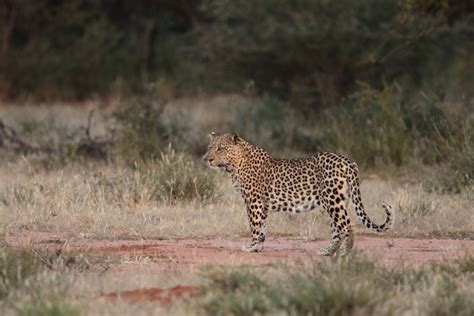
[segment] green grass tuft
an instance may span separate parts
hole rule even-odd
[[[281,265],[252,269],[248,267],[215,269],[209,269],[205,272],[208,282],[204,290],[205,295],[200,306],[206,313],[214,315],[264,314],[307,315],[364,315],[412,313],[423,315],[471,315],[474,310],[474,303],[469,298],[469,287],[473,285],[472,263],[474,259],[468,256],[453,263],[418,269],[407,267],[386,268],[356,254],[345,258],[335,258],[330,261],[319,261],[312,264],[291,266]]]
[[[29,304],[21,307],[18,311],[18,315],[23,316],[78,316],[81,314],[79,309],[64,302],[56,301],[50,302],[40,301],[33,304]]]

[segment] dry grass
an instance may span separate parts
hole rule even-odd
[[[0,312],[4,315],[161,315],[249,314],[258,310],[262,313],[332,315],[337,311],[342,315],[411,314],[422,315],[471,315],[474,308],[471,298],[474,291],[474,258],[464,257],[448,263],[438,263],[419,268],[414,268],[401,265],[385,267],[370,259],[355,254],[351,257],[311,262],[301,262],[296,265],[277,264],[260,267],[239,266],[235,267],[210,266],[203,268],[185,268],[181,270],[149,272],[145,270],[133,273],[117,271],[113,269],[97,273],[95,269],[83,271],[81,263],[68,265],[62,259],[52,268],[42,266],[27,274],[23,274],[15,290],[10,292],[5,300],[0,300]],[[122,291],[147,288],[168,288],[183,284],[196,286],[202,289],[203,295],[191,301],[184,301],[168,306],[162,306],[154,302],[131,303],[125,299],[110,302],[101,295]],[[25,248],[18,262],[19,266],[32,264],[31,258],[36,256],[32,249]]]
[[[136,172],[127,167],[101,164],[89,166],[77,166],[64,169],[34,172],[27,157],[0,168],[0,223],[3,232],[21,228],[42,229],[60,233],[91,238],[182,238],[224,236],[249,236],[245,210],[240,198],[234,191],[225,175],[221,174],[217,177],[218,197],[210,202],[198,200],[170,202],[157,200],[154,196],[154,187],[136,177]],[[473,190],[465,190],[462,194],[450,195],[425,191],[420,183],[404,184],[372,176],[362,182],[363,199],[368,213],[376,222],[383,222],[384,216],[381,206],[383,200],[389,201],[395,207],[395,226],[386,234],[394,236],[421,236],[474,238]],[[329,238],[329,219],[321,208],[311,213],[292,215],[280,213],[269,214],[268,235],[291,235],[311,239]],[[357,219],[353,216],[361,232],[368,232],[360,224]]]
[[[0,161],[0,236],[17,229],[39,229],[77,238],[196,238],[227,236],[250,236],[244,206],[223,173],[218,173],[214,181],[217,188],[217,198],[170,201],[156,198],[156,188],[151,181],[143,181],[143,174],[137,176],[137,171],[119,163],[73,163],[45,169],[41,157],[27,156]],[[132,289],[154,287],[166,288],[181,284],[206,285],[209,280],[198,270],[188,268],[171,272],[165,270],[158,272],[143,271],[132,273],[110,270],[103,272],[81,272],[71,268],[39,271],[12,294],[14,304],[0,301],[0,313],[7,315],[26,314],[40,311],[49,316],[56,307],[59,315],[79,313],[90,315],[156,315],[169,314],[186,315],[200,313],[197,304],[207,304],[209,297],[193,304],[179,304],[168,309],[152,303],[132,304],[125,301],[111,302],[96,298],[101,294]],[[362,193],[367,212],[375,222],[382,222],[385,216],[381,206],[383,200],[394,206],[395,225],[386,235],[394,236],[474,238],[474,188],[465,188],[461,194],[444,194],[424,190],[424,183],[432,171],[421,170],[415,174],[398,169],[378,172],[379,176],[362,172]],[[321,209],[310,213],[295,215],[276,213],[269,216],[268,235],[288,235],[308,239],[329,239],[329,217]],[[44,108],[28,105],[24,108],[0,108],[0,115],[12,123],[47,120],[50,116],[67,128],[76,128],[86,121],[88,109],[98,105],[92,103],[86,107],[76,108],[59,106]],[[434,302],[439,293],[444,277],[440,272],[433,285],[422,285],[415,293],[407,292],[392,299],[376,308],[383,313],[395,306],[406,307],[405,313],[424,314],[431,309],[427,302]],[[207,131],[224,126],[229,100],[222,97],[213,99],[211,103],[199,100],[192,121]],[[472,272],[455,280],[462,293],[472,293]],[[136,264],[147,263],[147,257],[124,257],[120,260]],[[99,117],[93,128],[94,135],[102,133],[105,129]],[[185,101],[172,107],[186,112],[191,109]],[[360,233],[368,232],[350,211]],[[367,281],[358,280],[357,288],[367,286]],[[211,174],[217,174],[212,170],[205,170]],[[430,277],[439,272],[430,272]],[[196,168],[202,167],[196,161]]]
[[[207,275],[209,281],[205,289],[206,296],[200,306],[209,314],[235,315],[256,313],[262,315],[271,314],[294,315],[446,315],[471,315],[474,310],[474,305],[471,299],[474,290],[473,275],[474,261],[472,257],[466,257],[448,265],[435,265],[417,269],[399,266],[387,268],[356,254],[348,258],[335,258],[330,261],[314,262],[300,265],[296,268],[283,265],[266,267],[260,270],[239,267],[235,269],[228,268],[210,269]]]
[[[44,157],[27,156],[0,161],[0,228],[2,232],[22,228],[43,229],[85,237],[102,238],[169,238],[249,235],[244,206],[223,173],[218,176],[215,184],[218,188],[218,198],[208,202],[199,199],[174,202],[156,199],[156,189],[151,178],[161,174],[152,169],[147,181],[142,181],[146,170],[139,175],[129,167],[114,162],[106,163],[76,163],[45,169]],[[408,171],[401,169],[381,170],[377,171],[383,178],[362,171],[362,195],[368,214],[377,222],[383,221],[382,200],[394,205],[395,225],[387,234],[394,236],[422,236],[474,238],[474,221],[473,214],[474,188],[467,188],[459,194],[443,194],[423,189],[427,179],[431,179],[436,171],[425,167],[413,174],[413,167],[409,167]],[[22,107],[0,107],[0,116],[13,125],[23,122],[44,122],[51,118],[65,129],[77,128],[86,122],[88,111],[100,104],[91,103],[78,107],[60,105],[49,107],[26,105]],[[166,107],[166,112],[183,111],[193,120],[190,125],[207,131],[229,123],[225,118],[231,104],[245,104],[239,96],[221,97],[210,99],[172,101]],[[270,235],[291,235],[311,239],[329,238],[329,219],[321,209],[310,213],[298,215],[270,214],[268,231]],[[92,131],[96,135],[102,134],[106,129],[101,115],[96,115]],[[44,139],[54,139],[59,130],[51,129]],[[204,170],[203,174],[216,175],[214,170]],[[355,219],[362,232],[367,232]],[[204,136],[202,142],[207,142]]]
[[[143,272],[133,274],[113,271],[108,271],[100,275],[89,273],[76,273],[72,270],[41,272],[17,291],[13,305],[4,306],[4,315],[15,315],[14,311],[42,310],[47,306],[55,306],[61,313],[44,313],[44,315],[69,315],[73,312],[89,315],[164,315],[249,314],[256,311],[263,313],[332,315],[336,310],[342,314],[369,315],[383,314],[432,315],[470,315],[474,307],[471,299],[473,292],[473,257],[461,258],[454,262],[416,268],[398,266],[387,268],[379,265],[375,262],[356,255],[349,259],[303,263],[297,266],[273,265],[258,268],[245,266],[239,267],[207,267],[203,269],[186,269],[173,272],[165,271],[155,273]],[[164,306],[151,302],[131,303],[123,298],[112,302],[100,297],[105,294],[140,288],[168,288],[181,284],[195,285],[202,288],[203,295],[191,301],[178,302],[170,306]]]

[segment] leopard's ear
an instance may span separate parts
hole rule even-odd
[[[242,140],[242,139],[238,133],[234,133],[236,134],[232,134],[231,137],[233,143],[236,144],[241,140]]]
[[[216,132],[211,131],[208,135],[208,138],[211,139],[218,134],[214,133]]]

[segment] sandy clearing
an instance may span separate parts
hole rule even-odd
[[[121,259],[119,263],[112,268],[121,271],[137,271],[141,270],[156,271],[182,268],[197,267],[207,264],[230,265],[262,265],[272,263],[291,263],[299,261],[330,260],[316,255],[319,248],[327,244],[329,240],[308,241],[300,238],[282,237],[271,237],[266,240],[264,251],[259,253],[247,253],[240,251],[241,246],[249,240],[245,238],[226,238],[218,237],[211,239],[145,240],[96,240],[65,237],[46,232],[24,230],[8,233],[4,241],[13,247],[30,246],[40,248],[53,248],[66,247],[70,250],[85,252],[108,254]],[[431,239],[392,238],[368,235],[356,236],[355,250],[372,257],[378,258],[381,263],[390,265],[402,262],[407,265],[419,266],[431,261],[449,260],[466,255],[474,255],[474,240]]]

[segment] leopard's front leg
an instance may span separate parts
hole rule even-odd
[[[266,223],[267,213],[262,203],[254,200],[247,206],[247,212],[249,220],[249,223],[252,235],[252,239],[250,244],[242,246],[242,251],[249,252],[258,252],[263,250],[263,244],[265,240],[266,228]]]

